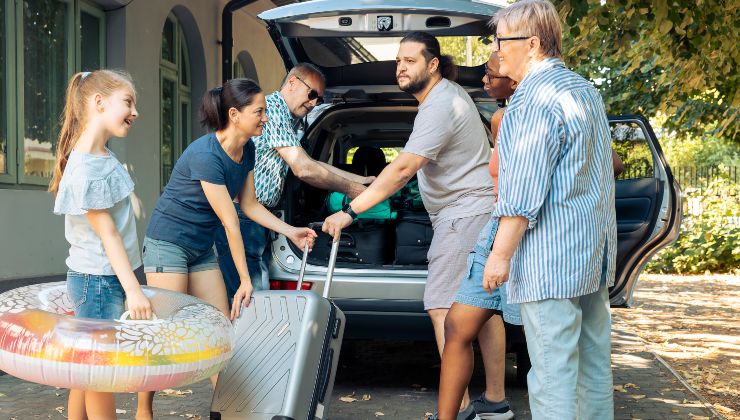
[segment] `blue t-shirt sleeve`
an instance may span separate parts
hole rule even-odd
[[[196,151],[190,154],[189,161],[190,175],[190,179],[196,181],[204,181],[218,185],[226,185],[225,170],[223,163],[219,158],[209,151]]]

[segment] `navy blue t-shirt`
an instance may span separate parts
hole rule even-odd
[[[255,148],[253,143],[250,139],[244,147],[242,161],[238,163],[232,160],[222,148],[214,133],[209,133],[198,139],[188,146],[173,168],[171,177],[156,205],[146,232],[148,237],[173,243],[192,250],[203,251],[213,246],[215,231],[221,222],[208,202],[201,185],[201,180],[214,184],[225,185],[232,199],[240,193],[249,173],[254,168]]]

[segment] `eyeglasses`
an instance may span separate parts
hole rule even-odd
[[[319,105],[324,103],[324,101],[323,96],[319,95],[319,93],[298,76],[295,76],[298,80],[302,82],[306,87],[310,89],[309,93],[308,94],[308,100],[311,101],[315,99],[317,100],[316,104]]]
[[[518,40],[525,40],[530,38],[533,36],[529,36],[523,37],[525,36],[515,37],[503,37],[499,38],[494,36],[493,39],[497,46],[497,50],[501,50],[501,41]]]
[[[486,77],[490,80],[493,79],[506,79],[509,77],[505,76],[501,76],[493,75],[493,73],[490,68],[486,65],[484,65],[484,69]]]

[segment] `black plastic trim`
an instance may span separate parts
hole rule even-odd
[[[333,328],[337,317],[337,306],[331,301],[329,301],[330,311],[329,318],[323,342],[323,346],[313,394],[311,400],[307,420],[314,420],[315,414],[318,403],[324,401],[324,397],[331,374],[331,360],[327,366],[327,359],[333,358],[333,351],[330,347],[330,343],[332,339]]]

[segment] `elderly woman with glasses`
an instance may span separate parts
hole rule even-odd
[[[548,0],[522,0],[502,10],[491,21],[496,30],[494,47],[499,58],[499,73],[519,83],[503,117],[498,135],[499,169],[498,201],[493,213],[499,227],[492,229],[493,242],[483,270],[482,289],[489,293],[507,282],[507,301],[519,304],[532,366],[528,376],[529,400],[533,419],[610,419],[614,417],[612,378],[610,359],[610,319],[608,289],[614,282],[616,251],[616,219],[610,131],[602,97],[590,83],[564,66],[561,49],[561,25],[556,9]],[[454,305],[447,318],[440,399],[440,419],[455,418],[461,394],[449,393],[449,401],[442,401],[444,380],[468,382],[471,368],[448,355],[456,346],[458,329],[471,329],[470,323],[456,322]],[[476,322],[486,322],[486,317],[475,317]]]

